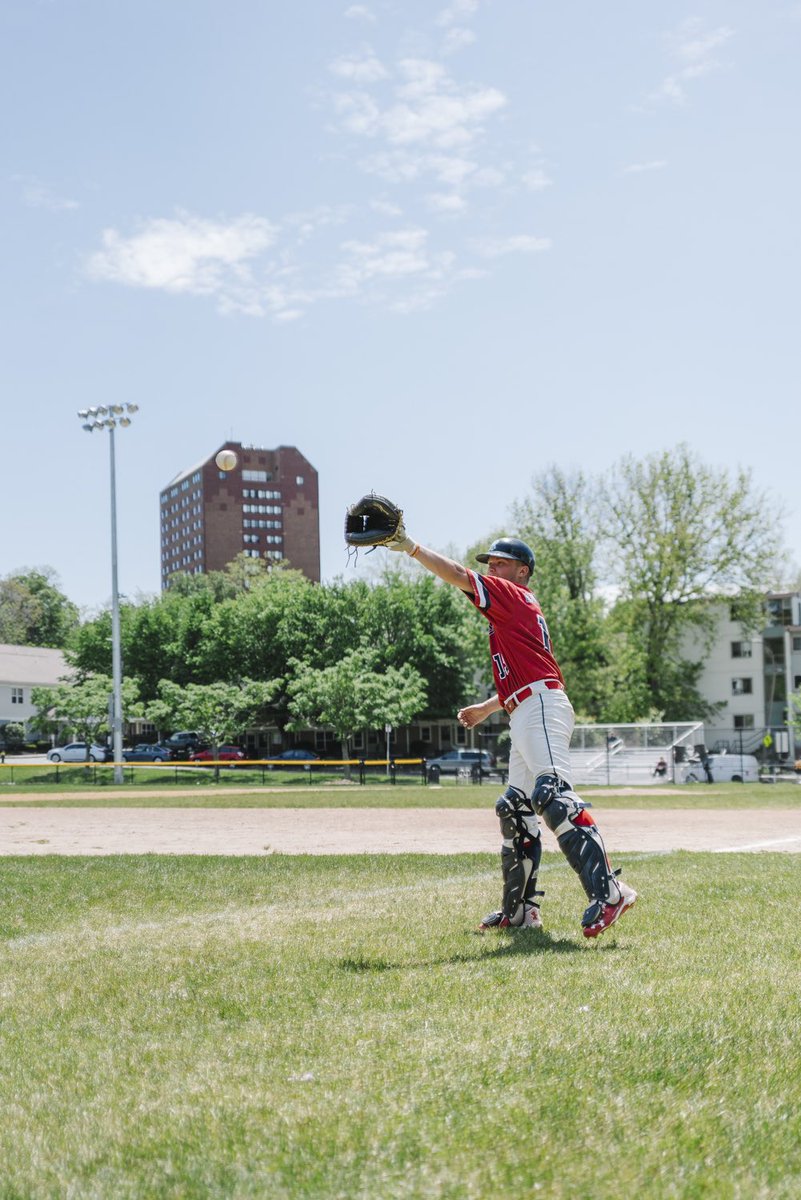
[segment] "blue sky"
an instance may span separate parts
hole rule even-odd
[[[175,473],[202,459],[227,437],[259,445],[296,444],[320,472],[323,578],[345,572],[342,521],[345,504],[373,487],[403,504],[412,534],[434,546],[462,548],[501,523],[543,466],[603,471],[627,451],[639,456],[687,441],[713,466],[748,466],[781,515],[791,555],[801,559],[799,368],[799,118],[801,2],[595,3],[493,0],[256,3],[242,0],[5,0],[0,15],[4,128],[2,322],[3,463],[0,573],[49,563],[72,599],[89,609],[106,602],[110,593],[107,436],[82,432],[75,411],[91,404],[136,402],[141,412],[118,439],[120,587],[129,596],[159,588],[158,492]]]

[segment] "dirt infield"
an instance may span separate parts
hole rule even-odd
[[[498,826],[493,810],[332,808],[320,809],[184,809],[38,808],[0,808],[0,855],[96,855],[137,853],[252,855],[270,854],[453,853],[498,851]],[[609,852],[665,852],[673,850],[728,852],[763,851],[801,852],[801,810],[651,810],[607,810],[598,818]],[[545,849],[555,849],[554,837],[545,830]]]

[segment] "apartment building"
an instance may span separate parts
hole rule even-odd
[[[285,561],[317,583],[320,579],[318,472],[295,446],[286,446],[270,449],[229,441],[214,450],[204,461],[178,473],[160,493],[161,584],[165,590],[174,574],[198,574],[222,569],[240,553],[274,562]],[[220,450],[234,450],[238,463],[232,471],[220,471],[215,460]]]
[[[791,717],[789,710],[790,696],[801,688],[801,593],[795,592],[767,593],[765,600],[766,624],[757,631],[746,630],[732,615],[731,607],[723,601],[716,605],[717,623],[714,638],[698,684],[701,693],[708,702],[721,706],[718,713],[708,724],[722,731],[730,730],[735,737],[755,746],[767,731],[781,732],[787,728]],[[698,647],[689,643],[685,648],[688,659],[700,654]]]

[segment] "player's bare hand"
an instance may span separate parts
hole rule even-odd
[[[471,728],[482,722],[487,716],[484,704],[477,704],[475,705],[467,706],[457,712],[457,720],[466,728]]]

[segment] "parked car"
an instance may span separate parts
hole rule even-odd
[[[245,759],[245,754],[239,747],[231,745],[224,745],[219,747],[216,756],[211,748],[202,749],[194,752],[189,755],[189,762],[205,763],[217,761],[225,762],[232,761],[240,761]]]
[[[289,748],[276,755],[269,755],[270,763],[267,769],[272,771],[276,769],[279,762],[285,767],[300,766],[307,770],[311,770],[311,763],[319,760],[319,756],[304,748]]]
[[[163,745],[157,744],[139,744],[129,749],[123,751],[123,759],[127,762],[145,762],[158,763],[168,761],[172,758],[172,751]]]
[[[711,782],[757,782],[759,778],[759,766],[756,757],[748,754],[728,753],[714,753],[707,756],[707,763],[711,777]],[[691,762],[684,778],[685,783],[708,782],[709,777],[703,763]]]
[[[66,745],[54,748],[48,751],[47,756],[48,760],[55,763],[64,762],[87,762],[87,742],[74,742]],[[92,744],[89,748],[88,758],[92,763],[112,761],[113,755],[111,750],[103,746]]]
[[[429,772],[433,769],[441,774],[457,774],[461,771],[471,772],[473,768],[480,766],[482,771],[491,771],[495,766],[495,757],[488,751],[457,748],[427,762],[427,768]]]
[[[192,753],[204,748],[204,744],[196,732],[186,731],[179,731],[174,733],[160,743],[171,752],[170,753],[173,758],[185,760],[189,758]]]

